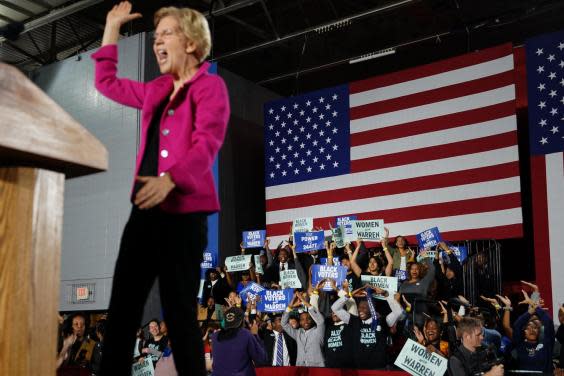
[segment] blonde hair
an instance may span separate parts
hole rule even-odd
[[[203,14],[193,9],[189,8],[163,7],[156,12],[154,16],[154,26],[156,27],[162,19],[168,16],[172,16],[177,19],[181,30],[185,36],[196,44],[196,48],[195,55],[200,63],[204,61],[210,53],[212,42],[208,22]]]

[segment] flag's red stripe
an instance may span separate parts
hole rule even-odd
[[[462,240],[487,239],[498,239],[519,238],[523,238],[523,233],[522,224],[511,224],[513,225],[496,226],[480,229],[472,229],[455,231],[445,232],[441,232],[441,237],[445,240],[451,241]]]
[[[355,160],[351,161],[351,172],[355,173],[365,171],[373,170],[377,168],[386,168],[452,157],[472,154],[512,146],[517,144],[517,130],[491,136],[441,145],[395,153]]]
[[[479,213],[493,211],[517,208],[521,206],[520,192],[495,196],[441,203],[400,208],[387,210],[367,212],[358,214],[358,220],[369,219],[384,219],[384,223],[393,223],[417,220]],[[269,236],[274,236],[286,234],[291,225],[291,222],[280,223],[267,225],[267,232]],[[314,227],[321,227],[325,229],[329,229],[329,223],[334,226],[335,216],[319,218],[314,219]]]
[[[389,140],[437,131],[454,128],[462,126],[484,122],[509,116],[515,114],[515,101],[509,101],[503,103],[448,115],[406,123],[398,125],[352,134],[350,138],[351,147]]]
[[[514,83],[514,71],[508,71],[502,73],[478,79],[436,89],[421,92],[396,98],[375,102],[360,106],[354,107],[350,109],[350,119],[354,120],[381,114],[434,103],[475,94],[503,87]]]
[[[345,200],[354,200],[396,194],[462,185],[490,181],[512,177],[519,176],[519,166],[517,161],[497,165],[454,172],[437,174],[428,176],[409,178],[390,182],[386,182],[320,192],[266,200],[266,208],[267,212],[280,210],[339,202]]]
[[[544,299],[547,306],[552,308],[552,290],[551,273],[550,250],[550,241],[548,213],[546,165],[545,156],[531,156],[531,184],[533,216],[533,232],[534,238],[535,260],[536,282]]]
[[[508,43],[503,45],[483,50],[475,53],[467,54],[449,59],[397,72],[351,83],[349,89],[351,94],[378,88],[437,74],[482,63],[512,54],[512,45]]]

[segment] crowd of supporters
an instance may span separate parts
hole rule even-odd
[[[399,236],[392,242],[385,238],[378,247],[369,248],[360,240],[339,248],[333,243],[326,243],[326,249],[311,252],[297,253],[290,239],[271,249],[268,240],[262,249],[241,250],[242,254],[256,253],[261,265],[252,265],[248,271],[230,272],[224,266],[208,270],[202,289],[202,298],[198,308],[198,319],[202,329],[207,369],[215,375],[253,375],[253,367],[290,366],[371,369],[397,369],[394,362],[408,339],[414,340],[431,352],[448,359],[448,374],[453,375],[499,375],[525,371],[529,374],[557,374],[564,365],[559,343],[564,343],[564,328],[561,324],[557,331],[536,285],[523,281],[522,296],[482,296],[473,305],[464,297],[463,267],[450,247],[442,241],[435,249],[412,250],[405,237]],[[72,329],[60,344],[59,363],[85,365],[85,358],[89,359],[87,366],[95,374],[103,337],[103,321],[96,326],[97,343],[84,336],[84,317],[79,315],[83,330],[75,330],[75,316],[72,320]],[[166,335],[166,326],[153,319],[149,324],[149,338],[144,338],[141,329],[132,363],[149,358],[154,364],[157,376],[175,375],[170,347]],[[256,298],[242,293],[249,284],[255,283],[267,289],[282,289],[280,271],[295,269],[303,288],[294,289],[293,296],[284,312],[259,312]],[[327,278],[312,286],[312,265],[322,263],[329,265],[339,264],[346,268],[346,277],[342,283]],[[394,276],[398,278],[397,293],[364,283],[363,276]],[[559,316],[560,324],[564,323],[564,308],[560,307]]]

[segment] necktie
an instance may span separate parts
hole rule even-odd
[[[285,270],[285,263],[282,263],[281,266],[280,270],[283,271]]]
[[[276,366],[283,366],[283,334],[279,333],[277,338],[276,349]]]

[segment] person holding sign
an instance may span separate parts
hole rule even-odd
[[[393,259],[393,269],[396,270],[407,271],[407,263],[414,261],[415,257],[415,253],[409,248],[407,240],[404,236],[397,235],[394,243],[395,247],[389,246],[389,229],[385,227],[384,230],[384,236],[381,242],[384,251],[388,250],[391,255]]]
[[[388,262],[385,268],[378,257],[371,255],[368,260],[368,265],[366,270],[362,271],[356,260],[361,246],[361,240],[357,240],[357,245],[353,254],[350,260],[350,265],[352,270],[359,279],[361,275],[386,276],[391,276],[392,272],[393,259],[387,249],[385,249],[385,254]]]
[[[415,324],[419,326],[423,326],[424,319],[422,313],[428,311],[426,302],[430,286],[434,279],[435,275],[435,268],[430,258],[423,258],[427,264],[428,268],[424,276],[422,270],[423,266],[416,262],[408,263],[408,280],[402,283],[399,289],[399,292],[406,297],[410,304],[414,305],[414,310]],[[425,250],[421,253],[424,257],[427,251]]]
[[[430,318],[425,321],[422,334],[417,326],[414,327],[414,333],[416,337],[418,342],[422,345],[426,347],[429,352],[434,352],[447,358],[449,354],[448,341],[442,341],[440,337],[441,332],[441,328],[439,322],[432,318]]]
[[[323,354],[323,344],[325,328],[325,320],[322,314],[313,306],[299,292],[295,292],[292,301],[282,316],[282,326],[285,332],[297,342],[297,355],[296,366],[309,367],[324,367],[325,365]],[[289,323],[290,314],[293,308],[297,308],[299,306],[305,306],[308,312],[301,312],[299,318],[300,328],[294,329]]]
[[[439,263],[440,257],[437,251],[434,262],[436,271],[437,271],[436,276],[438,284],[438,296],[443,300],[449,300],[463,294],[464,293],[462,277],[463,278],[462,272],[463,272],[462,266],[453,251],[447,246],[445,242],[439,242],[438,246],[447,256],[449,262],[446,266],[442,263]]]
[[[280,272],[286,270],[296,270],[299,279],[303,286],[306,286],[306,277],[301,264],[297,256],[293,245],[287,245],[278,251],[277,262],[274,262],[266,269],[263,282],[269,287],[273,286],[276,287],[280,287]],[[290,261],[289,257],[290,251],[293,253],[294,259]]]

